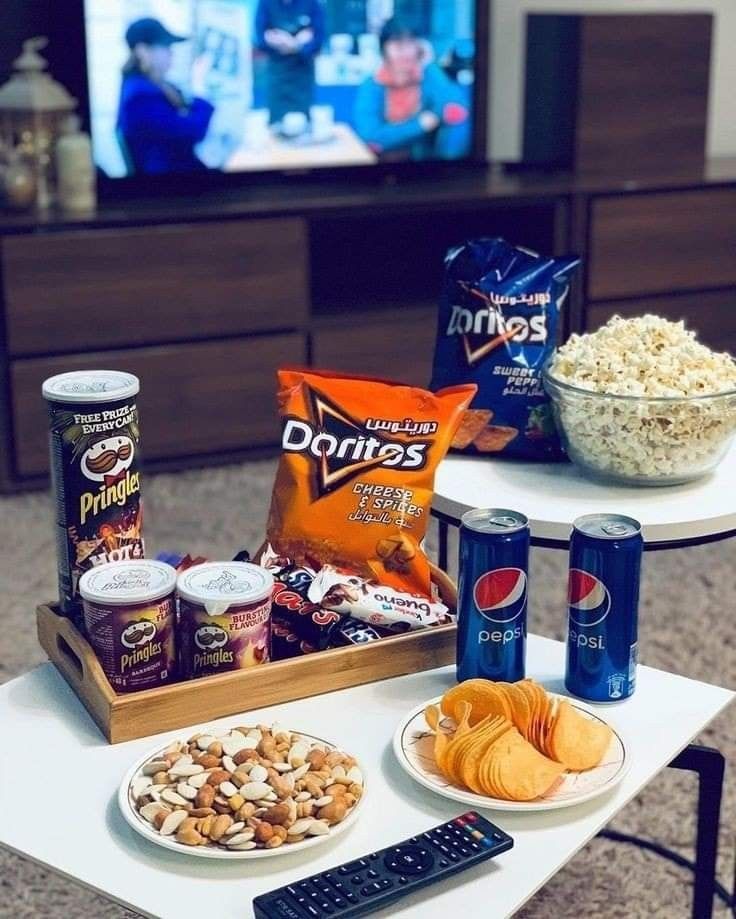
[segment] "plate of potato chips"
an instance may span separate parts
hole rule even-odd
[[[547,691],[530,678],[513,684],[477,679],[461,682],[443,695],[412,710],[394,734],[394,751],[401,765],[412,778],[434,792],[467,805],[513,811],[535,811],[556,809],[581,803],[613,789],[627,774],[631,762],[621,735],[605,720],[583,703]]]

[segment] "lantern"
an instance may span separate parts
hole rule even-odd
[[[76,100],[46,72],[47,62],[38,52],[48,44],[46,37],[36,37],[24,41],[22,54],[13,62],[13,72],[8,80],[0,89],[0,140],[9,149],[15,149],[32,163],[36,174],[38,207],[43,208],[51,204],[50,175],[54,146],[62,122],[76,107]]]

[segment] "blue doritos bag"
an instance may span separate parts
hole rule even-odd
[[[431,390],[461,383],[476,383],[479,389],[458,430],[451,447],[470,453],[491,454],[543,460],[562,458],[562,450],[540,374],[543,366],[556,347],[559,312],[569,293],[570,275],[580,262],[579,257],[546,258],[497,238],[480,238],[451,249],[445,258],[445,274],[440,303]]]

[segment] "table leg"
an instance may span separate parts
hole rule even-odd
[[[673,768],[696,772],[699,780],[698,817],[692,915],[694,919],[708,919],[712,916],[720,822],[720,814],[725,765],[724,756],[718,750],[698,745],[688,745],[669,765]]]
[[[439,541],[438,562],[439,568],[443,571],[447,572],[448,560],[448,540],[449,524],[443,519],[438,519],[438,537]]]
[[[613,841],[630,843],[653,852],[693,871],[694,878],[692,910],[692,919],[712,919],[713,901],[717,886],[716,875],[720,813],[725,763],[723,755],[717,750],[697,745],[689,745],[668,765],[672,768],[696,772],[699,780],[697,815],[696,857],[694,862],[656,843],[613,830],[602,830],[600,835]],[[729,899],[727,892],[720,888],[719,895],[725,900]]]

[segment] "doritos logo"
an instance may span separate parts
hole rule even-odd
[[[542,310],[529,316],[505,314],[504,307],[511,308],[535,305],[537,294],[526,295],[532,301],[528,304],[522,294],[518,298],[494,297],[468,285],[462,285],[469,294],[483,301],[484,306],[474,310],[466,306],[452,305],[446,332],[447,336],[456,335],[461,336],[468,365],[473,365],[509,340],[516,342],[543,343],[547,340],[546,312]],[[509,302],[496,302],[500,300]]]
[[[309,389],[309,398],[312,420],[308,421],[291,416],[285,418],[281,445],[285,452],[306,454],[314,459],[317,465],[317,489],[319,498],[336,489],[368,469],[382,467],[419,470],[425,466],[431,441],[405,441],[389,440],[355,419],[318,392]]]

